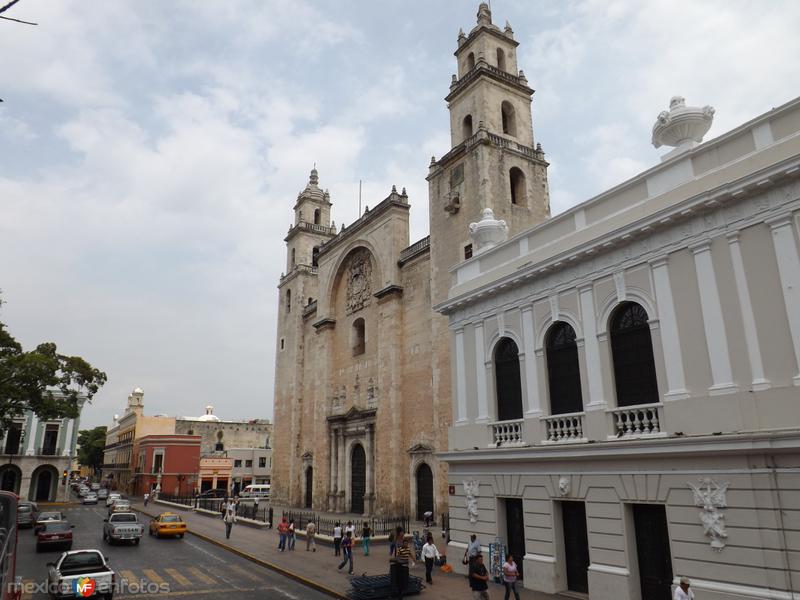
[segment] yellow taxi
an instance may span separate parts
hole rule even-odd
[[[173,513],[165,512],[152,519],[149,526],[149,534],[157,537],[168,536],[174,536],[183,537],[187,530],[187,525],[179,515]]]

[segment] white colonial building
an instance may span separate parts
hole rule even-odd
[[[524,567],[524,586],[547,592],[575,591],[597,599],[667,599],[678,576],[690,576],[699,599],[796,598],[800,588],[800,204],[800,98],[698,146],[710,124],[714,109],[688,107],[677,97],[654,125],[653,144],[677,146],[657,166],[535,227],[504,240],[503,225],[489,214],[475,228],[475,254],[452,269],[453,284],[448,299],[436,307],[451,320],[454,409],[448,452],[439,456],[449,463],[452,556],[460,556],[472,532],[485,544],[498,536]]]
[[[23,499],[46,502],[66,499],[66,486],[61,485],[61,480],[65,471],[71,470],[72,460],[76,453],[76,444],[80,418],[68,419],[41,420],[31,410],[15,419],[13,424],[0,438],[0,489],[18,494]],[[82,408],[85,399],[80,402]]]

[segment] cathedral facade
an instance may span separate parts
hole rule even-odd
[[[408,515],[419,519],[428,509],[438,515],[448,509],[447,467],[435,455],[448,449],[448,428],[452,422],[451,358],[448,320],[431,308],[446,299],[452,280],[451,267],[473,254],[467,225],[480,219],[483,208],[492,208],[496,218],[505,220],[512,235],[549,217],[546,163],[541,147],[534,144],[531,105],[533,91],[516,61],[517,42],[508,23],[504,30],[493,24],[490,9],[484,2],[479,8],[476,26],[467,34],[459,32],[456,51],[457,69],[445,99],[450,113],[451,148],[440,160],[432,159],[428,171],[430,235],[412,244],[409,238],[410,201],[405,191],[395,189],[348,227],[337,228],[331,219],[331,197],[320,185],[316,168],[294,205],[294,219],[287,236],[287,268],[278,285],[280,297],[277,332],[272,493],[274,504],[365,515]]]

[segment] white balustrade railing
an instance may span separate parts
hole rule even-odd
[[[661,404],[650,404],[612,409],[608,411],[612,419],[612,438],[624,438],[657,435],[664,433],[662,423]]]
[[[541,417],[546,427],[546,442],[551,443],[566,443],[585,442],[587,439],[584,433],[584,412],[578,412]]]
[[[489,425],[494,447],[499,447],[520,446],[526,444],[523,440],[523,419],[511,420],[495,422]]]

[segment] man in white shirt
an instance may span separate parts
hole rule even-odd
[[[681,577],[680,580],[679,586],[677,586],[674,592],[673,600],[694,600],[694,595],[692,590],[690,590],[690,581],[688,577]]]
[[[422,548],[422,556],[424,560],[426,568],[426,582],[429,584],[433,584],[432,577],[432,571],[435,561],[441,557],[438,550],[434,543],[432,534],[428,534],[426,541]]]

